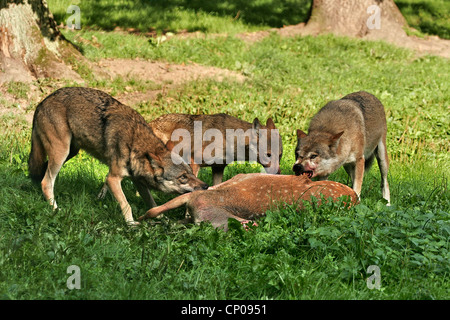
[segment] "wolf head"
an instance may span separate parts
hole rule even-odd
[[[251,146],[250,148],[258,150],[253,150],[257,155],[257,162],[262,165],[267,173],[272,174],[280,174],[280,163],[283,150],[281,137],[278,130],[271,118],[268,119],[265,126],[261,125],[257,117],[255,118],[252,125],[252,131],[256,138],[251,140],[257,142],[257,146]]]
[[[194,175],[191,167],[185,163],[183,159],[180,156],[174,155],[179,157],[178,161],[173,162],[170,150],[165,149],[163,154],[147,153],[142,154],[138,159],[139,164],[139,176],[143,177],[149,187],[168,193],[176,193],[181,194],[197,190],[208,189],[209,186]]]
[[[309,178],[318,177],[325,177],[332,173],[336,169],[334,164],[336,161],[338,148],[340,139],[343,133],[343,131],[333,135],[325,132],[321,132],[316,134],[312,134],[308,135],[301,130],[297,130],[297,145],[295,151],[296,162],[292,168],[296,175],[306,174]]]

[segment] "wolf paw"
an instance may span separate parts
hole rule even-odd
[[[105,185],[104,185],[99,193],[97,197],[99,200],[103,200],[105,198],[108,191],[108,187]]]

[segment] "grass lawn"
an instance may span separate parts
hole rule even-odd
[[[413,27],[425,34],[433,35],[437,35],[442,38],[446,39],[450,39],[450,2],[445,0],[434,0],[430,1],[418,0],[398,0],[393,2],[395,2],[408,22],[409,26]]]
[[[100,45],[93,46],[87,41],[77,41],[86,57],[94,61],[103,58],[141,58],[188,64],[196,63],[234,70],[248,76],[245,82],[202,80],[188,83],[153,100],[133,106],[148,119],[170,112],[203,113],[225,112],[249,121],[256,117],[265,122],[268,117],[273,118],[283,137],[282,174],[292,174],[296,128],[306,130],[310,117],[328,101],[358,90],[365,90],[376,95],[385,105],[388,124],[388,150],[391,162],[389,177],[392,207],[386,207],[381,199],[380,178],[376,164],[364,179],[361,204],[349,210],[335,203],[317,208],[314,204],[298,214],[293,207],[274,208],[258,221],[259,226],[246,232],[232,220],[229,233],[213,229],[208,223],[184,226],[175,223],[184,213],[184,209],[175,210],[151,225],[145,223],[133,230],[126,226],[117,203],[110,195],[101,201],[96,198],[108,168],[83,152],[68,162],[57,178],[55,192],[60,209],[54,213],[43,199],[41,190],[27,178],[27,161],[30,148],[30,126],[24,121],[8,113],[0,118],[0,283],[0,298],[7,299],[428,299],[449,299],[449,271],[450,196],[448,185],[450,163],[449,142],[450,67],[447,60],[431,56],[417,57],[413,52],[380,42],[368,42],[332,36],[281,38],[276,34],[251,44],[232,36],[197,39],[173,39],[157,44],[142,36],[110,32],[115,26],[141,28],[138,17],[127,23],[128,10],[109,12],[104,21],[95,5],[109,5],[111,1],[82,2],[94,10],[83,17],[90,27],[76,32],[64,31],[70,41],[96,38]],[[227,20],[224,30],[206,29],[211,32],[239,32],[287,23],[279,17],[276,23],[252,15],[251,4],[275,2],[269,1],[242,2],[229,0],[227,7],[213,1],[199,15],[200,1],[180,1],[155,2],[167,12],[179,10],[184,20],[174,20],[170,30],[188,29],[192,26]],[[142,89],[142,83],[98,82],[90,70],[78,66],[89,86],[102,88],[128,86]],[[146,209],[131,182],[123,181],[124,192],[136,215],[141,215]],[[80,267],[81,289],[71,291],[67,286],[67,268],[73,265]],[[226,180],[239,172],[259,172],[260,167],[253,164],[233,164],[224,171]],[[369,289],[367,285],[368,269],[372,264],[380,269],[381,289]],[[58,20],[62,20],[67,1],[48,1]],[[329,178],[348,184],[346,172],[341,168]],[[20,96],[26,95],[26,85],[14,84],[9,87]],[[174,196],[154,192],[156,203],[163,203]],[[211,184],[211,170],[203,169],[199,177]],[[244,6],[238,19],[230,20],[235,6]],[[146,26],[164,29],[171,23],[149,22]],[[130,6],[130,1],[114,1],[115,6]],[[286,9],[295,1],[282,1]]]
[[[199,31],[210,33],[233,33],[265,29],[271,27],[279,27],[306,22],[309,16],[311,0],[255,0],[251,1],[239,0],[222,1],[218,0],[203,1],[199,0],[154,0],[150,1],[142,0],[103,0],[99,1],[87,0],[49,0],[50,9],[58,22],[64,23],[71,14],[67,14],[67,8],[71,5],[76,5],[80,7],[81,19],[81,26],[110,31],[117,27],[126,30],[131,28],[143,32],[155,32],[160,34],[164,32]],[[420,34],[438,35],[442,38],[450,39],[450,2],[443,0],[395,0],[395,2],[411,27],[416,28]]]
[[[49,0],[49,6],[58,22],[65,22],[69,16],[66,11],[70,4],[79,6],[81,13],[81,24],[95,29],[112,30],[117,27],[124,29],[134,28],[143,32],[154,31],[160,32],[199,31],[210,33],[233,33],[300,23],[308,18],[310,0],[285,0],[281,1],[267,0],[246,1],[242,0],[221,1],[217,0],[206,1],[192,0],[154,0],[150,1],[142,0],[104,0],[100,1],[82,0]]]

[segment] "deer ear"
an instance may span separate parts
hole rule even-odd
[[[303,130],[297,129],[297,138],[300,139],[304,138],[308,135],[302,131]]]
[[[266,123],[266,127],[269,129],[276,129],[275,125],[272,119],[273,118],[269,118]]]

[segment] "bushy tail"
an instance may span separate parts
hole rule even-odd
[[[28,166],[29,176],[34,182],[39,183],[41,182],[44,176],[47,169],[48,162],[46,160],[46,153],[40,139],[37,135],[34,129],[32,131],[31,145],[31,149],[30,154],[28,161]]]

